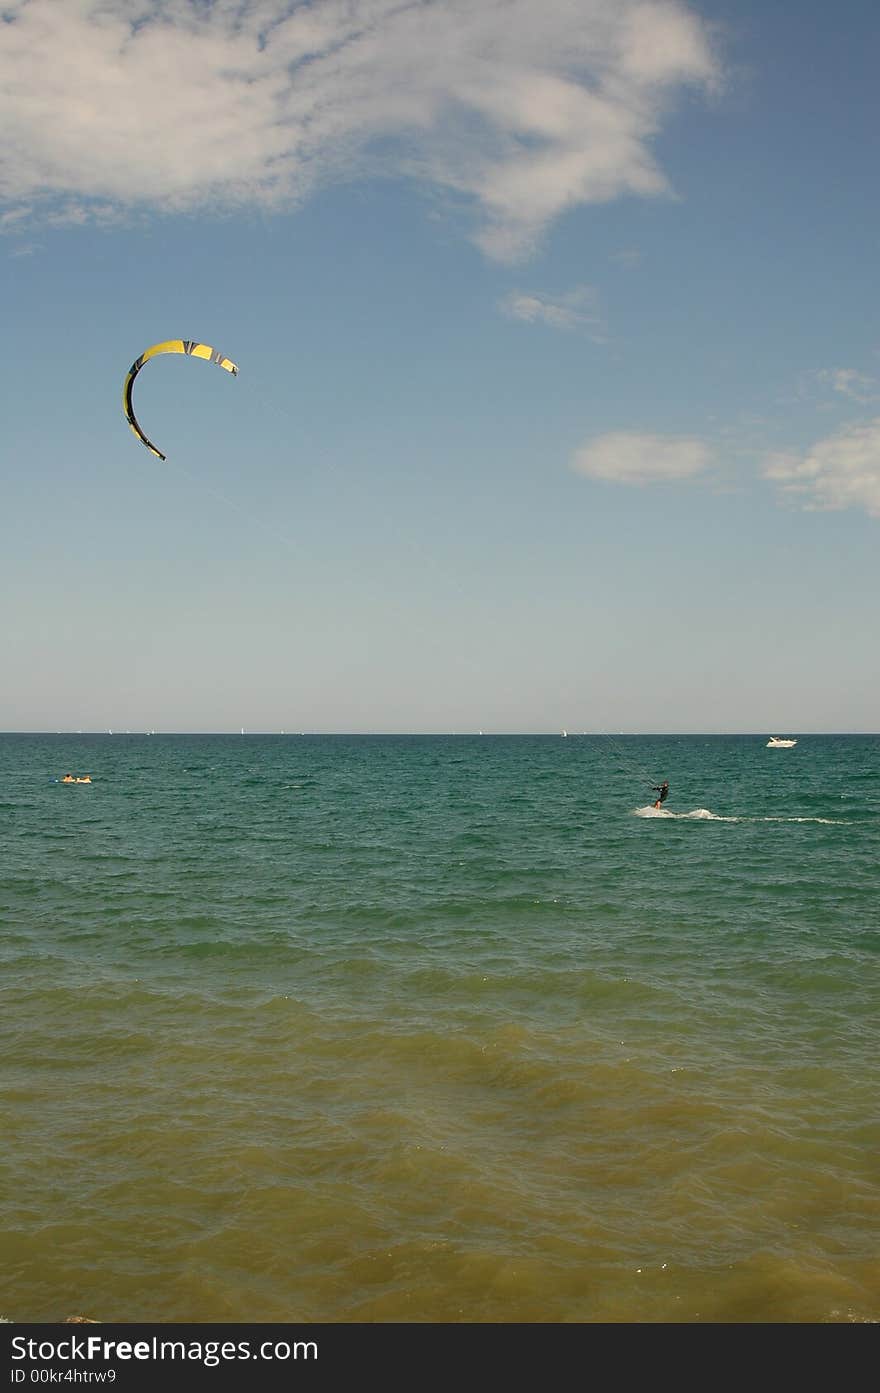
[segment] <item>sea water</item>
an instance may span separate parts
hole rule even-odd
[[[103,1322],[872,1322],[880,1319],[880,996],[880,737],[801,735],[794,749],[767,749],[767,736],[612,736],[374,736],[10,735],[0,737],[0,1255],[0,1317],[40,1323],[83,1314]],[[668,802],[654,810],[652,784],[670,779]],[[91,775],[91,784],[62,785],[65,772]]]

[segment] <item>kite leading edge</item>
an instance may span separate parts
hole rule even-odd
[[[161,354],[172,353],[187,355],[211,361],[235,376],[238,372],[238,367],[222,353],[208,345],[193,341],[177,339],[156,344],[147,349],[133,364],[126,377],[123,392],[123,406],[126,419],[133,432],[146,447],[162,461],[167,457],[149,440],[141,428],[135,416],[132,401],[132,391],[135,378],[144,364],[152,358]]]

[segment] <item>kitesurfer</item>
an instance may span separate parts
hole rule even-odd
[[[653,790],[658,792],[659,796],[653,805],[655,809],[659,809],[668,796],[669,790],[669,785],[668,780],[664,780],[661,785],[656,785],[652,786]]]

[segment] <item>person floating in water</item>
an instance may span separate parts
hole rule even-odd
[[[653,805],[655,809],[659,809],[668,796],[669,790],[669,785],[668,780],[664,780],[661,785],[652,786],[653,790],[658,792],[659,796]]]

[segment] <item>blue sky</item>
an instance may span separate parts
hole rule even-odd
[[[879,12],[866,2],[537,0],[4,0],[0,22],[0,244],[4,396],[0,730],[329,731],[877,731],[880,677],[880,331],[877,314]],[[136,414],[168,461],[157,461],[127,429],[120,398],[125,371],[148,345],[179,336],[213,344],[240,365],[236,379],[204,362],[169,356],[149,362],[135,383]]]

